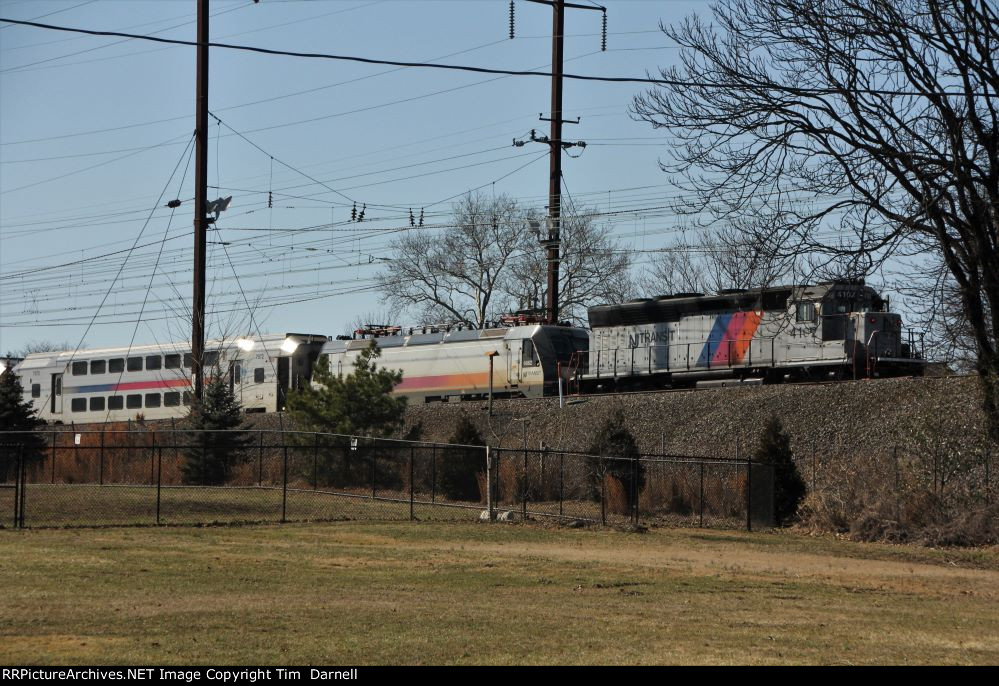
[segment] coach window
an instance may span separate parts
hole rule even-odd
[[[815,303],[803,301],[796,304],[796,322],[814,322],[816,313],[815,308]]]
[[[145,407],[150,408],[157,408],[161,406],[161,395],[158,393],[146,393],[145,396]]]
[[[142,407],[142,396],[139,394],[133,394],[126,396],[126,407],[129,409],[138,409]]]
[[[86,362],[72,362],[72,375],[86,375],[88,366]]]
[[[119,373],[124,371],[124,359],[120,358],[110,359],[108,362],[108,371],[111,373]]]
[[[181,354],[169,354],[165,356],[164,361],[164,365],[165,369],[179,369],[181,366]]]
[[[254,369],[254,383],[260,384],[264,382],[265,378],[265,369],[261,367]]]
[[[182,402],[184,406],[190,406],[191,402],[191,393],[188,391],[184,391],[182,395]]]
[[[105,397],[91,397],[89,400],[89,407],[90,411],[104,411],[105,407]]]
[[[85,412],[86,408],[87,402],[85,398],[73,398],[71,402],[71,408],[72,412]]]
[[[162,365],[162,358],[158,355],[154,356],[147,356],[145,359],[145,366],[146,370],[157,370],[161,369]]]
[[[31,398],[40,398],[40,384],[32,384],[31,389]]]
[[[96,360],[90,362],[90,375],[99,374],[104,374],[106,370],[106,361],[102,360]]]
[[[127,370],[130,372],[143,370],[143,361],[142,357],[128,357],[127,360]]]
[[[163,403],[165,407],[176,407],[180,405],[180,392],[166,392],[163,396]]]
[[[525,367],[538,365],[540,361],[537,354],[533,341],[529,340],[523,340],[522,357],[522,366]]]
[[[108,398],[108,410],[119,410],[123,409],[123,404],[124,396],[112,396]]]
[[[183,366],[188,369],[191,369],[193,366],[193,357],[192,353],[185,353],[183,356]]]
[[[210,352],[205,352],[203,358],[203,367],[208,368],[215,366],[218,362],[219,358],[219,351],[212,351]]]

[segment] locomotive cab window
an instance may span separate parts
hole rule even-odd
[[[265,369],[261,367],[254,369],[254,383],[263,383],[265,378]]]
[[[541,363],[534,345],[533,341],[529,340],[524,340],[522,350],[522,361],[521,363],[523,367],[536,366]]]
[[[804,301],[796,302],[796,322],[814,322],[816,319],[816,313],[815,304],[812,302]]]
[[[32,384],[31,389],[31,398],[39,398],[41,394],[41,388],[40,384]]]

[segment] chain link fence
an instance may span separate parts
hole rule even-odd
[[[627,458],[558,451],[493,449],[489,452],[493,461],[494,507],[501,518],[545,517],[616,525],[645,523],[654,525],[734,527],[769,527],[773,525],[773,470],[770,465],[739,460],[681,455],[643,455]]]
[[[609,524],[639,523],[733,527],[771,526],[773,517],[773,475],[769,465],[704,457],[648,455],[625,459],[568,452],[516,450],[289,431],[88,430],[47,432],[42,443],[11,431],[0,434],[0,526],[32,527],[154,525],[355,520],[461,520],[541,518]]]

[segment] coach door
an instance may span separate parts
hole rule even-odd
[[[63,398],[62,393],[62,388],[63,374],[61,373],[51,375],[51,389],[50,393],[51,401],[51,405],[50,409],[53,414],[58,414],[62,412],[62,402]]]
[[[289,386],[290,370],[290,358],[282,356],[277,358],[277,410],[282,412],[285,408],[286,398]]]

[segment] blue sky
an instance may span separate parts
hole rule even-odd
[[[550,107],[549,80],[266,56],[216,49],[211,52],[210,107],[226,125],[211,124],[209,197],[232,195],[234,200],[209,239],[209,330],[248,330],[247,301],[261,330],[340,334],[357,315],[380,308],[370,283],[396,230],[408,226],[408,208],[424,209],[428,223],[444,220],[452,198],[472,189],[513,196],[527,206],[542,208],[547,190],[546,146],[511,147],[512,139],[549,126],[537,118]],[[0,29],[0,329],[0,353],[40,338],[90,347],[182,339],[189,335],[193,169],[185,153],[194,125],[194,48],[62,33],[5,24]],[[516,69],[549,69],[551,9],[517,0],[515,40],[509,40],[507,0],[429,2],[353,0],[335,1],[219,0],[212,2],[211,39],[270,48]],[[611,210],[614,234],[625,246],[654,249],[674,234],[679,220],[659,208],[676,192],[657,164],[669,145],[668,133],[630,119],[627,107],[641,85],[566,81],[564,99],[565,118],[581,117],[580,125],[565,126],[565,137],[589,143],[579,159],[563,158],[566,187],[574,204]],[[709,8],[705,2],[611,1],[608,5],[608,51],[600,52],[600,12],[567,11],[566,72],[643,77],[678,55],[657,27]],[[195,0],[0,0],[0,16],[85,28],[117,30],[194,40]],[[347,224],[353,202],[367,207],[364,224]],[[175,196],[185,201],[175,213],[162,206]],[[651,258],[648,253],[635,253],[636,271]]]

